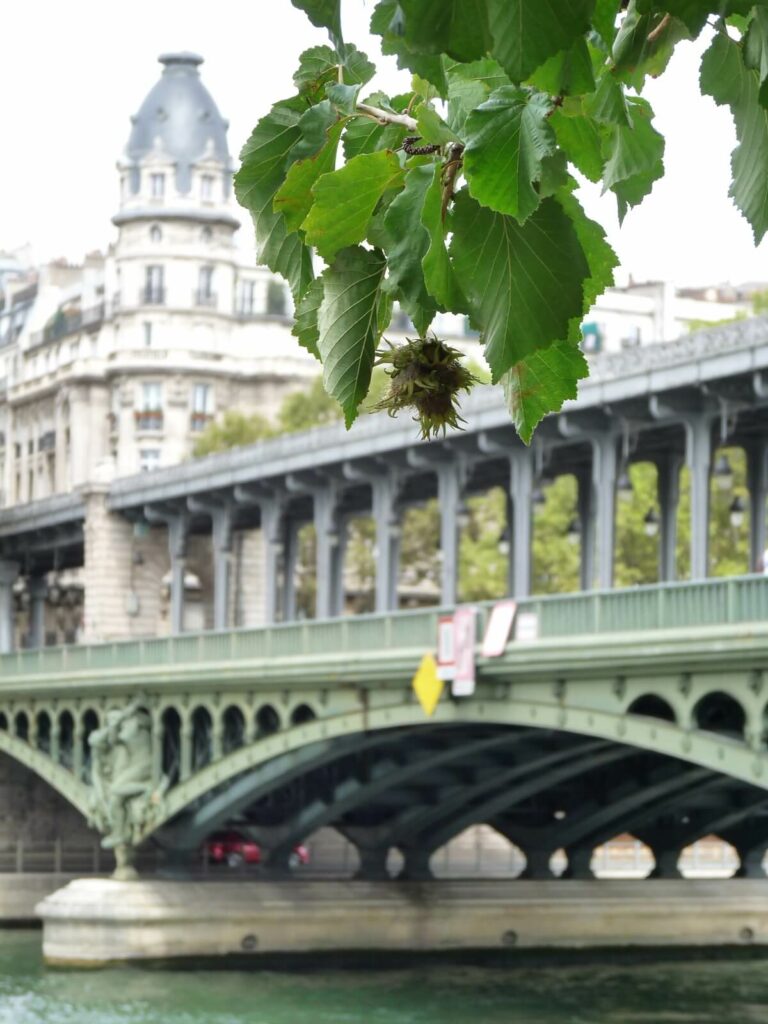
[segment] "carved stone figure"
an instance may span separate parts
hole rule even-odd
[[[116,877],[127,878],[136,876],[132,864],[134,848],[140,840],[144,829],[158,811],[168,781],[163,779],[158,787],[153,789],[151,719],[138,700],[123,708],[107,711],[103,725],[90,734],[92,791],[90,814],[90,822],[104,834],[102,846],[114,849],[117,863]]]

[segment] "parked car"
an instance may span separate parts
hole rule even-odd
[[[235,831],[229,831],[216,833],[209,837],[204,846],[204,854],[210,864],[226,864],[230,867],[239,867],[245,864],[259,865],[262,860],[262,849],[258,843],[245,837]],[[297,845],[293,849],[289,857],[288,865],[292,870],[309,863],[309,851],[304,845]]]

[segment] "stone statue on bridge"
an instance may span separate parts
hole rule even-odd
[[[92,791],[90,817],[91,824],[104,834],[102,846],[115,849],[116,865],[115,877],[126,879],[136,876],[133,861],[135,847],[140,841],[145,828],[160,809],[162,797],[169,783],[165,778],[153,788],[151,718],[138,699],[124,708],[107,711],[103,725],[90,734]]]

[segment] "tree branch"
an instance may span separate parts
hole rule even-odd
[[[359,103],[355,106],[357,112],[373,118],[382,123],[388,123],[403,126],[413,131],[418,130],[418,125],[415,119],[405,114],[398,114],[386,111],[380,108],[363,103]]]

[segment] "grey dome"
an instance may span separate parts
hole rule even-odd
[[[229,124],[221,115],[212,97],[201,81],[198,68],[204,59],[195,53],[180,52],[160,55],[159,62],[165,66],[161,78],[149,92],[138,113],[132,119],[133,125],[126,149],[126,156],[129,162],[136,163],[154,150],[158,139],[164,152],[168,153],[176,163],[177,187],[181,193],[189,192],[191,181],[190,166],[208,151],[228,168],[231,164],[226,135]],[[132,175],[132,191],[138,191],[138,169]]]

